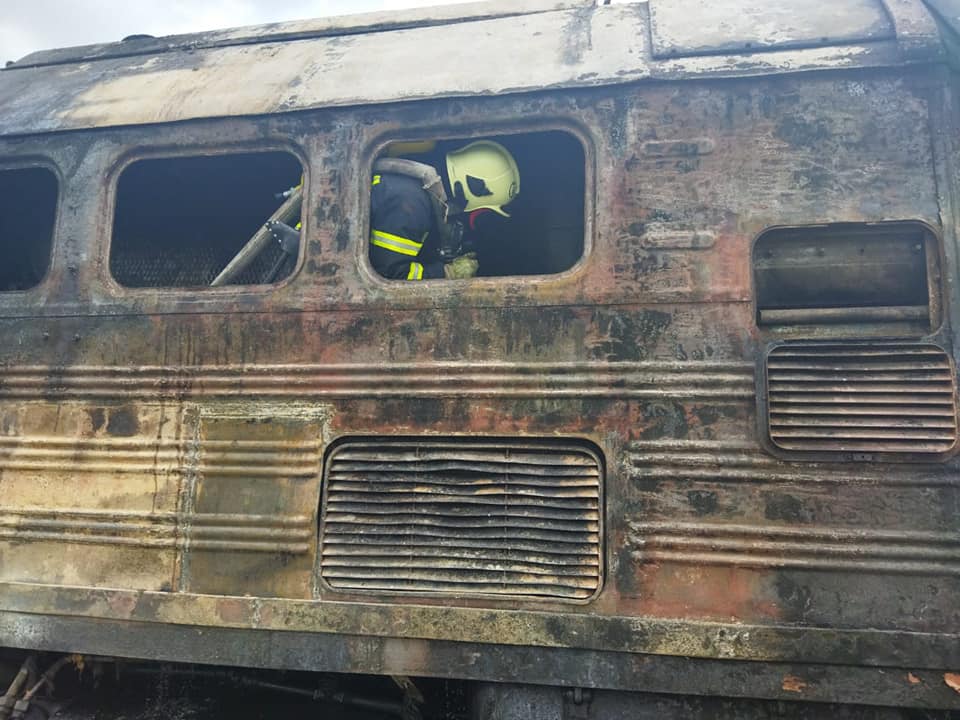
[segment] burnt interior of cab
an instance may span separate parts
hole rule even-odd
[[[912,222],[880,222],[770,229],[761,235],[754,246],[753,261],[759,324],[768,326],[816,324],[879,323],[898,324],[920,330],[928,330],[936,326],[938,309],[936,284],[938,256],[935,238],[923,224]]]
[[[478,276],[544,275],[562,272],[572,267],[583,256],[585,229],[585,153],[581,142],[570,133],[561,131],[544,131],[520,134],[483,136],[501,144],[512,153],[520,173],[520,194],[504,208],[510,215],[509,220],[491,212],[485,212],[467,232],[465,249],[476,252],[479,262]],[[478,138],[438,140],[428,151],[398,153],[403,157],[429,164],[445,175],[445,155]]]
[[[6,170],[0,170],[0,274],[0,291],[15,291],[26,290],[40,283],[49,269],[58,192],[58,183],[55,174],[46,168],[35,167]]]
[[[280,206],[284,199],[277,195],[299,184],[303,171],[298,158],[284,151],[147,159],[134,162],[121,173],[117,186],[115,216],[110,254],[110,271],[119,284],[130,287],[207,287]],[[271,243],[230,283],[246,285],[280,281],[291,273],[295,264],[294,258],[281,263],[279,272],[271,272],[283,258],[279,244]]]

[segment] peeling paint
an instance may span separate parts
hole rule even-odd
[[[781,329],[758,325],[752,241],[770,227],[908,220],[927,227],[938,251],[930,270],[943,320],[929,338],[896,337],[939,347],[940,397],[952,397],[942,367],[955,370],[956,236],[948,223],[937,140],[955,126],[940,103],[940,75],[897,61],[898,41],[651,60],[645,8],[589,6],[457,23],[441,29],[426,26],[389,30],[398,47],[428,46],[428,55],[397,65],[414,83],[400,96],[389,78],[361,80],[402,51],[383,48],[383,31],[210,46],[193,53],[101,59],[0,72],[0,156],[5,164],[43,156],[58,171],[62,193],[50,277],[31,292],[0,294],[0,454],[0,624],[12,645],[278,667],[431,674],[502,681],[537,672],[536,682],[677,692],[666,669],[711,667],[705,687],[719,693],[722,679],[764,676],[757,697],[863,701],[862,688],[823,677],[880,678],[890,703],[939,704],[958,659],[957,458],[948,455],[893,465],[875,457],[782,458],[766,445],[763,358],[773,344],[844,337],[862,351],[892,333],[888,325]],[[368,160],[393,138],[523,133],[541,127],[569,132],[585,148],[585,256],[564,273],[404,284],[374,278],[366,260]],[[304,161],[310,198],[300,267],[285,283],[265,288],[122,288],[108,277],[115,168],[139,154],[216,152],[265,147],[293,150]],[[449,454],[410,480],[420,501],[446,502],[466,487],[481,487],[453,513],[410,513],[400,500],[359,508],[359,497],[383,474],[358,479],[339,496],[344,525],[403,513],[426,526],[438,558],[464,525],[486,530],[498,513],[516,513],[532,536],[562,521],[589,535],[589,587],[569,598],[522,592],[558,570],[526,567],[519,592],[437,592],[425,584],[373,588],[377,566],[358,567],[351,583],[324,582],[320,537],[338,539],[324,524],[324,471],[339,447],[375,446],[384,439]],[[591,447],[598,479],[586,499],[570,475],[533,462],[500,483],[469,448],[482,444],[513,455],[534,448]],[[486,33],[510,50],[496,79],[465,82],[467,56],[428,74],[419,66]],[[384,567],[426,563],[394,539]],[[493,583],[505,560],[481,556]],[[493,502],[503,485],[520,488],[508,503]],[[235,77],[249,70],[250,84],[238,90]]]

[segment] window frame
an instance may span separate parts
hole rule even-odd
[[[51,173],[56,184],[56,191],[54,199],[48,258],[45,271],[37,283],[28,288],[17,290],[6,290],[0,289],[0,297],[5,298],[22,297],[37,293],[48,284],[55,268],[60,242],[59,237],[60,213],[62,206],[65,185],[63,176],[58,166],[52,159],[41,155],[32,154],[23,157],[11,156],[0,157],[0,172],[36,169],[42,169]]]
[[[115,277],[111,268],[111,260],[114,246],[118,191],[121,177],[130,166],[141,161],[180,159],[246,154],[271,153],[287,153],[299,162],[303,178],[303,206],[301,210],[302,238],[308,238],[312,225],[308,208],[310,193],[310,167],[306,152],[296,143],[273,140],[266,142],[250,142],[219,144],[159,145],[145,145],[128,149],[111,163],[105,177],[105,215],[106,239],[101,245],[100,279],[111,294],[116,297],[131,296],[158,296],[180,300],[212,298],[239,294],[262,296],[271,294],[291,284],[299,275],[305,261],[305,249],[307,242],[301,241],[295,265],[288,275],[275,283],[223,285],[219,286],[161,286],[139,287],[121,284]]]
[[[937,338],[945,331],[946,323],[944,278],[945,256],[943,233],[927,221],[917,218],[883,220],[822,222],[804,224],[772,225],[764,228],[751,240],[749,259],[750,266],[751,302],[755,327],[763,336],[790,339],[808,339],[814,337],[829,339],[845,337],[850,338],[854,328],[859,329],[858,337]],[[865,232],[875,228],[894,230],[898,227],[914,228],[923,234],[926,274],[928,319],[909,326],[909,321],[883,320],[855,320],[835,323],[813,320],[809,322],[760,322],[761,309],[755,261],[760,241],[772,233],[823,230]],[[922,330],[918,323],[924,323]]]
[[[363,284],[394,293],[415,295],[425,282],[431,293],[444,292],[461,292],[464,287],[489,289],[516,283],[538,286],[561,282],[583,274],[595,252],[596,220],[597,154],[589,128],[568,118],[550,117],[542,121],[518,123],[470,124],[469,127],[445,125],[441,126],[429,125],[403,128],[403,133],[382,133],[366,144],[361,153],[359,224],[364,234],[364,242],[358,244],[355,257],[359,270],[360,279]],[[480,276],[452,281],[443,278],[415,281],[385,278],[373,266],[369,257],[369,243],[371,194],[362,181],[373,176],[373,165],[391,143],[458,140],[467,143],[481,139],[535,134],[560,131],[572,137],[579,145],[583,153],[584,206],[583,211],[583,250],[576,262],[568,268],[558,273]],[[449,287],[446,291],[438,290]]]

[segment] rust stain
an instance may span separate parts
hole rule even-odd
[[[943,675],[945,684],[956,692],[960,694],[960,673],[946,673]]]
[[[682,617],[719,620],[756,618],[775,619],[780,616],[780,610],[769,576],[765,573],[746,568],[730,567],[685,567],[666,564],[644,564],[636,570],[635,586],[637,598],[623,598],[637,614],[665,617]]]
[[[275,611],[274,606],[270,605],[262,606],[258,609],[256,619],[257,623],[268,626],[275,623]]]
[[[791,675],[787,675],[783,678],[782,687],[784,691],[796,693],[802,693],[808,687],[808,683],[798,676]]]
[[[118,617],[127,618],[132,616],[137,606],[137,596],[132,594],[118,594],[110,596],[108,602],[110,610]]]
[[[386,665],[410,667],[413,674],[419,674],[428,670],[432,661],[432,653],[428,643],[421,641],[399,641],[391,639],[387,639],[384,644],[383,651],[383,659]]]
[[[226,599],[222,599],[217,602],[217,612],[219,616],[224,622],[233,624],[240,623],[245,623],[249,617],[249,604],[239,600]]]

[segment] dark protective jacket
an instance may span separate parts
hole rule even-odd
[[[373,267],[386,278],[414,280],[444,278],[443,264],[439,255],[439,233],[435,225],[434,213],[430,198],[415,178],[394,174],[374,175],[371,193],[371,214],[370,259]]]

